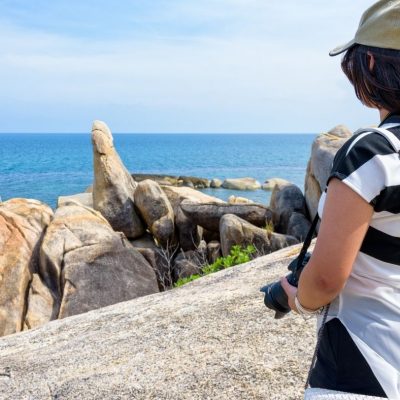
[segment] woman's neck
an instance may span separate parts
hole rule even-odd
[[[391,113],[387,110],[382,108],[380,110],[379,108],[380,120],[381,122]]]

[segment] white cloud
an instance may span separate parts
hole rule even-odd
[[[97,39],[42,32],[7,24],[0,27],[0,75],[2,79],[2,90],[0,94],[0,116],[4,123],[2,130],[86,130],[91,118],[105,118],[116,131],[201,131],[235,131],[274,132],[319,131],[342,121],[355,126],[371,122],[372,114],[358,105],[340,70],[338,60],[332,60],[326,55],[329,48],[337,44],[336,36],[350,39],[354,31],[354,17],[350,16],[340,23],[340,4],[348,12],[360,13],[366,1],[359,0],[349,4],[342,0],[321,7],[319,1],[290,2],[251,0],[206,0],[200,3],[189,1],[173,1],[159,13],[147,14],[143,21],[157,26],[153,33],[148,29],[145,35],[135,31],[123,38]],[[179,32],[179,19],[184,20],[185,30],[192,24],[195,29],[190,32]],[[43,109],[50,110],[51,118],[38,120],[37,115],[43,115]],[[168,27],[161,28],[155,21],[168,22]],[[225,27],[217,27],[222,22],[226,23]],[[206,28],[200,30],[202,22]]]

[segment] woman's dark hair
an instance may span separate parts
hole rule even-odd
[[[341,65],[343,71],[353,85],[358,99],[365,105],[379,108],[383,108],[391,112],[400,112],[400,50],[386,49],[356,44],[349,49],[343,57]],[[371,54],[374,58],[374,65],[371,71],[370,69]]]

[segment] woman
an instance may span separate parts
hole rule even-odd
[[[321,221],[317,242],[312,256],[300,278],[298,289],[292,286],[283,277],[281,282],[288,296],[290,308],[302,314],[315,314],[321,307],[331,303],[329,314],[323,332],[317,355],[317,360],[310,377],[310,386],[400,400],[400,158],[386,138],[376,133],[362,133],[352,137],[337,153],[327,185],[327,191],[322,195],[318,209]],[[364,105],[378,109],[381,121],[380,127],[387,129],[400,139],[400,0],[394,1],[383,0],[376,3],[364,13],[354,39],[344,46],[335,49],[330,54],[335,55],[345,52],[342,62],[342,69],[353,85],[358,98]]]

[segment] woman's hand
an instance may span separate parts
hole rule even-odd
[[[288,304],[292,311],[297,312],[298,312],[297,308],[296,308],[294,300],[297,293],[297,287],[290,285],[286,277],[282,277],[280,281],[281,285],[285,292],[288,298]]]

